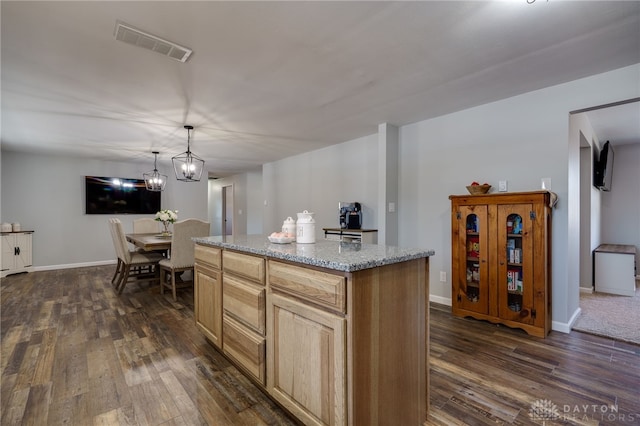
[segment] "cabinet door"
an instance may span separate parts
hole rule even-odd
[[[500,318],[533,325],[536,313],[533,303],[534,282],[533,223],[532,217],[533,205],[529,204],[522,204],[518,205],[498,205],[498,239],[500,246],[498,253],[498,294],[499,314]]]
[[[488,314],[489,310],[489,288],[488,237],[488,209],[486,205],[464,206],[459,206],[455,214],[456,226],[454,230],[453,271],[454,306],[459,309]]]
[[[267,315],[268,321],[267,333],[268,346],[267,361],[268,365],[267,374],[268,392],[306,425],[346,425],[346,375],[345,332],[346,320],[341,317],[275,294],[269,294]]]
[[[15,252],[14,235],[3,235],[0,237],[1,241],[1,255],[2,253],[1,267],[2,271],[14,269],[15,259]]]
[[[16,234],[15,237],[16,241],[15,242],[17,248],[16,252],[15,261],[15,269],[23,269],[32,265],[32,248],[31,250],[32,235],[25,233],[23,234]]]
[[[196,264],[194,270],[194,309],[196,325],[215,346],[222,349],[222,293],[221,272],[203,265]]]

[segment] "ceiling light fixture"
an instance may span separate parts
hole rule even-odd
[[[187,182],[196,182],[200,180],[204,166],[204,161],[190,151],[190,133],[194,126],[186,125],[183,127],[187,130],[188,138],[187,151],[179,155],[173,157],[172,160],[176,177],[177,180]]]
[[[154,164],[154,170],[146,173],[143,173],[143,177],[145,181],[146,189],[150,191],[157,192],[163,191],[165,187],[167,179],[167,176],[159,173],[157,169],[157,155],[160,153],[157,151],[151,151],[155,155]]]

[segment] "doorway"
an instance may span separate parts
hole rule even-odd
[[[222,186],[222,225],[221,227],[223,236],[228,236],[233,235],[233,213],[234,209],[233,204],[233,185]]]
[[[621,308],[623,303],[630,303],[633,298],[621,299],[620,306],[616,307],[611,295],[604,293],[594,293],[593,282],[593,250],[604,242],[638,245],[639,241],[633,237],[640,228],[637,221],[639,204],[626,202],[634,197],[637,186],[624,184],[626,180],[637,180],[637,174],[631,175],[631,179],[621,178],[632,169],[636,169],[628,159],[620,161],[616,169],[617,187],[610,192],[602,192],[593,186],[593,170],[599,156],[600,145],[609,138],[614,146],[625,146],[626,158],[633,159],[638,151],[632,144],[640,144],[640,125],[635,125],[640,108],[640,98],[628,100],[572,112],[570,116],[570,127],[569,184],[570,218],[574,226],[569,227],[570,248],[578,249],[577,264],[569,271],[570,283],[579,286],[576,290],[569,288],[573,301],[573,294],[577,296],[576,314],[571,324],[572,329],[629,341],[623,327],[618,325],[629,321],[629,313],[638,311]],[[604,303],[611,305],[607,310]]]

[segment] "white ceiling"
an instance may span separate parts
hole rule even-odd
[[[160,151],[159,164],[186,149],[185,123],[195,126],[191,149],[207,161],[206,168],[219,177],[252,169],[264,163],[375,133],[380,122],[403,125],[640,62],[640,2],[538,1],[515,0],[498,2],[363,2],[241,2],[171,1],[111,2],[1,1],[1,41],[2,149],[67,154],[111,160],[153,161],[152,149]],[[185,63],[114,40],[113,34],[117,19],[194,50]]]
[[[640,99],[633,99],[626,102],[615,105],[608,105],[585,112],[594,132],[598,137],[601,142],[608,140],[615,146],[634,144],[640,144]],[[640,85],[640,75],[638,84]]]

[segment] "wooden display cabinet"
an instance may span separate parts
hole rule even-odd
[[[453,195],[449,197],[452,204],[452,311],[455,316],[471,317],[522,329],[533,336],[544,337],[549,333],[551,325],[551,217],[550,194],[547,190],[530,192],[471,195]]]

